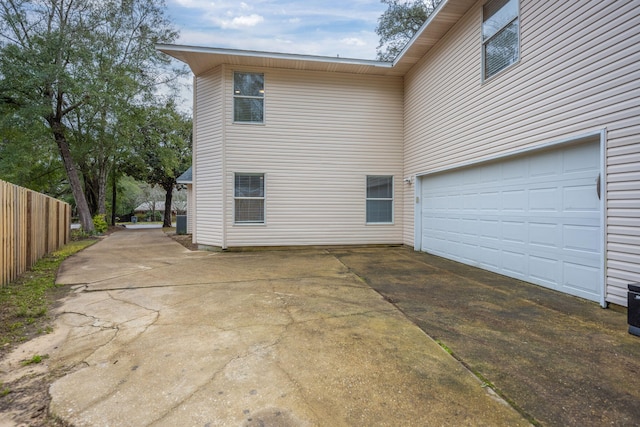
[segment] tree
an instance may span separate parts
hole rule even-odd
[[[442,0],[416,0],[412,1],[404,0],[381,0],[382,3],[388,6],[387,10],[379,17],[376,32],[380,37],[380,41],[377,51],[377,56],[380,61],[393,61],[422,26],[426,21],[429,16],[435,9]]]
[[[147,219],[154,221],[156,221],[156,210],[158,206],[157,204],[160,200],[164,196],[165,192],[159,185],[155,184],[152,185],[144,182],[138,184],[139,192],[138,190],[137,202],[136,206],[143,205],[147,208]],[[166,205],[165,210],[166,212]]]
[[[0,110],[11,110],[11,114],[34,126],[45,125],[59,153],[75,202],[82,226],[87,231],[93,231],[92,216],[79,172],[81,164],[85,183],[90,186],[89,170],[96,170],[97,210],[103,212],[106,177],[121,144],[126,142],[119,133],[128,119],[128,110],[132,104],[142,105],[151,101],[157,87],[165,78],[169,59],[155,50],[155,43],[171,43],[178,35],[164,15],[164,2],[151,0],[3,0],[0,4]]]
[[[8,111],[0,111],[0,179],[58,198],[66,198],[70,190],[67,184],[65,173],[60,160],[59,154],[54,145],[49,143],[50,137],[48,130],[43,126],[32,126],[14,115]]]
[[[179,112],[173,102],[169,102],[165,105],[160,107],[148,107],[138,112],[145,119],[138,122],[145,123],[139,128],[138,132],[142,137],[134,148],[135,154],[131,159],[127,173],[137,179],[152,185],[158,184],[165,192],[165,210],[163,222],[164,227],[171,227],[171,210],[173,198],[173,190],[176,185],[176,180],[191,164],[192,132],[192,120]]]

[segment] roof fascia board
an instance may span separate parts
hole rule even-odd
[[[183,52],[245,57],[250,58],[273,59],[327,63],[353,65],[358,65],[385,68],[393,68],[393,62],[347,58],[320,56],[268,52],[219,48],[164,44],[157,44],[155,49],[165,52]]]
[[[437,16],[443,8],[450,0],[442,0],[435,9],[429,16],[425,22],[417,32],[413,36],[400,53],[396,57],[392,63],[394,67],[395,65],[401,61],[404,56],[418,38],[420,38],[430,24],[435,20]]]

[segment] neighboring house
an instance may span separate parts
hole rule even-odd
[[[165,201],[157,201],[153,202],[144,202],[139,205],[134,209],[134,213],[139,214],[146,214],[152,212],[157,212],[161,215],[165,214],[164,213],[165,207]]]
[[[605,304],[610,302],[626,306],[627,283],[640,281],[640,2],[614,0],[550,1],[534,0],[444,0],[394,63],[183,46],[161,45],[158,49],[187,63],[194,72],[193,241],[201,245],[222,247],[289,245],[401,244]]]
[[[189,167],[185,172],[176,179],[176,183],[186,186],[187,196],[187,204],[186,208],[187,218],[187,233],[189,234],[193,233],[193,214],[195,210],[193,204],[194,200],[193,195],[193,188],[192,167]]]

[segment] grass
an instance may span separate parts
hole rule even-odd
[[[48,311],[65,287],[55,285],[55,278],[59,267],[63,260],[96,242],[96,240],[77,240],[70,243],[41,259],[29,270],[14,281],[0,288],[0,353],[37,335],[51,332],[51,327],[48,323],[49,319]]]
[[[30,359],[29,359],[22,361],[22,365],[25,366],[33,364],[38,364],[49,357],[49,355],[40,355],[36,354]]]

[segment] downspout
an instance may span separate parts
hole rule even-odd
[[[227,77],[227,67],[223,64],[221,67],[221,76],[222,104],[221,108],[222,120],[222,139],[221,143],[222,171],[221,175],[222,179],[222,236],[221,249],[226,251],[227,247],[227,201],[228,197],[227,192],[226,144],[226,123],[227,101],[227,87],[226,83]]]
[[[192,243],[197,245],[198,239],[197,235],[198,233],[197,202],[197,143],[198,145],[197,120],[198,115],[197,112],[197,79],[195,75],[193,77],[193,90],[192,109],[193,113],[192,130],[193,137],[192,146],[192,177],[191,202],[192,206],[187,207],[192,210],[191,215],[191,219],[194,223],[191,225],[192,231]]]
[[[600,203],[601,239],[601,257],[600,264],[603,270],[601,275],[602,285],[600,302],[601,308],[608,308],[608,302],[606,301],[607,289],[607,261],[608,257],[607,245],[608,235],[606,215],[608,202],[607,191],[607,148],[607,129],[605,128],[600,131],[600,165],[601,173],[598,178],[599,182],[601,198]]]

